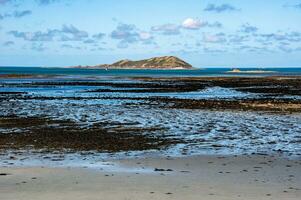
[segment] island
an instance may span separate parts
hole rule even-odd
[[[134,61],[126,59],[125,60],[121,60],[112,64],[104,64],[92,66],[77,66],[67,67],[70,68],[76,68],[97,69],[193,69],[192,65],[174,56],[165,56],[161,57],[155,57],[147,59]]]
[[[272,73],[276,73],[275,71],[259,70],[247,70],[243,71],[239,69],[233,69],[233,70],[226,72],[229,73],[238,73],[253,74],[259,74]]]

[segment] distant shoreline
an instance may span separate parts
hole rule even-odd
[[[236,74],[243,73],[258,74],[273,73],[279,73],[275,71],[261,70],[250,70],[242,71],[239,69],[234,69],[230,71],[227,71],[227,73],[238,73]]]
[[[191,68],[130,68],[132,67],[125,68],[127,67],[123,68],[117,68],[113,67],[109,68],[99,67],[79,67],[73,66],[75,67],[70,66],[72,67],[60,67],[58,68],[71,69],[79,69],[96,70],[202,70],[205,68],[193,68],[195,67]]]
[[[40,65],[26,66],[8,65],[2,65],[1,67],[0,65],[0,69],[3,68],[11,67],[18,68],[75,68],[72,66],[67,67],[65,66],[50,66]],[[205,65],[201,67],[192,67],[195,69],[233,69],[233,67],[225,66],[207,66]],[[300,67],[295,66],[293,67],[277,67],[269,66],[267,67],[262,68],[265,69],[301,69],[301,65]],[[247,69],[258,69],[258,67],[241,67],[240,69],[242,70]],[[99,68],[98,68],[96,69],[101,69]],[[265,71],[264,69],[263,71]]]

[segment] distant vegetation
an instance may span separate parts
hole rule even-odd
[[[84,66],[79,66],[77,67],[84,68],[97,68],[118,69],[192,69],[193,67],[188,63],[174,56],[166,56],[162,57],[156,57],[142,60],[134,61],[126,59],[127,60],[121,60],[112,64],[107,64],[92,66],[88,66],[82,67]]]

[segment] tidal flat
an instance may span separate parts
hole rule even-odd
[[[204,154],[276,154],[299,157],[300,153],[301,107],[301,79],[297,77],[186,77],[103,77],[29,76],[7,75],[0,80],[0,100],[1,104],[0,113],[0,148],[3,152],[14,150],[27,152],[40,150],[69,152],[88,151],[101,154],[127,153],[131,152],[141,156],[150,152],[154,154],[170,156],[182,156]]]
[[[0,78],[0,196],[6,199],[51,199],[58,193],[61,199],[121,199],[197,199],[201,196],[211,199],[299,199],[301,188],[300,176],[301,166],[301,77],[183,77],[125,77],[29,75],[25,76],[7,75]],[[135,188],[135,193],[130,192]]]

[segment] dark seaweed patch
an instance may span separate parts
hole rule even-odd
[[[153,134],[156,132],[164,131],[164,129],[158,128],[151,128],[131,127],[119,126],[115,128],[104,128],[99,126],[99,124],[90,127],[82,128],[73,122],[63,121],[52,121],[48,119],[38,118],[34,119],[22,118],[12,118],[0,119],[6,122],[2,128],[8,128],[7,124],[15,124],[15,127],[23,127],[28,123],[32,123],[30,128],[17,133],[0,134],[0,149],[17,149],[32,148],[37,149],[60,150],[68,149],[71,150],[90,151],[91,150],[103,152],[133,151],[140,150],[159,149],[167,147],[170,145],[175,144],[180,141],[174,139],[161,137],[157,134]],[[49,126],[49,124],[58,124],[55,126]],[[42,124],[46,126],[37,126]]]

